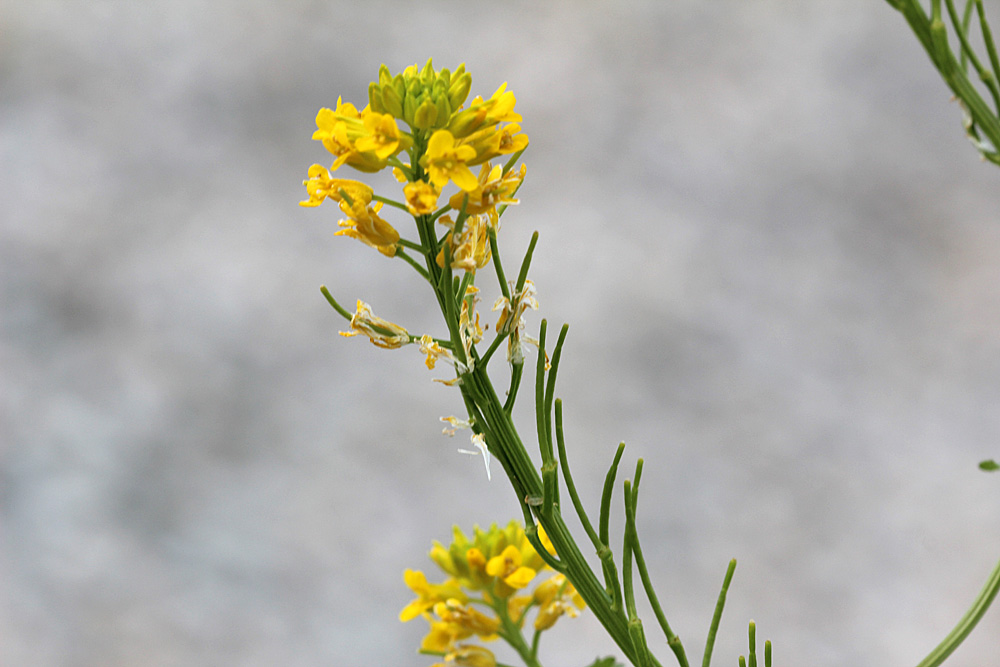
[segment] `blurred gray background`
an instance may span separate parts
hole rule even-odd
[[[476,95],[509,81],[531,140],[522,204],[505,216],[500,245],[512,272],[533,230],[541,234],[533,270],[544,317],[572,325],[560,376],[572,465],[582,492],[596,512],[600,484],[617,442],[626,440],[626,469],[646,458],[638,523],[666,611],[696,662],[728,559],[740,560],[716,651],[716,665],[736,665],[750,618],[775,645],[776,664],[799,667],[914,665],[952,628],[1000,555],[1000,478],[976,470],[978,460],[1000,456],[1000,170],[982,163],[962,135],[959,111],[901,17],[877,0],[812,3],[769,0],[610,2],[8,2],[0,3],[0,660],[3,666],[430,665],[415,652],[427,625],[396,620],[410,596],[401,579],[404,567],[427,568],[430,540],[520,515],[504,478],[486,481],[481,461],[454,452],[468,440],[441,436],[438,417],[460,412],[458,392],[434,383],[415,349],[387,351],[336,334],[345,326],[317,291],[323,283],[347,306],[362,297],[380,314],[417,332],[438,331],[432,302],[406,265],[334,234],[337,210],[298,208],[307,167],[332,158],[311,136],[316,111],[343,98],[361,105],[382,61],[396,71],[432,56],[439,67],[468,63]],[[558,625],[542,646],[546,666],[571,667],[616,650],[590,615]],[[994,609],[949,665],[1000,666],[1000,610]],[[671,658],[649,614],[646,627],[665,665]],[[486,273],[484,308],[497,291]],[[533,442],[531,414],[524,414],[524,439]]]

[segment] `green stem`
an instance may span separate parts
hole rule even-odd
[[[400,238],[397,242],[398,245],[415,251],[423,255],[427,255],[427,250],[421,244],[413,242],[403,238]]]
[[[341,306],[333,297],[326,286],[322,284],[320,291],[333,308],[344,318],[350,322],[354,316]]]
[[[596,550],[600,551],[603,545],[591,523],[576,488],[569,466],[564,439],[562,404],[561,399],[555,399],[555,427],[556,439],[559,455],[559,461],[567,488],[579,519]]]
[[[531,537],[533,526],[531,521],[534,517],[544,528],[560,559],[558,570],[564,572],[573,585],[629,661],[637,665],[637,657],[629,634],[628,623],[620,607],[614,608],[610,597],[593,572],[572,536],[559,511],[555,509],[546,515],[537,508],[529,508],[524,501],[529,497],[542,497],[542,482],[514,426],[510,415],[503,409],[482,366],[477,364],[473,372],[465,377],[462,386],[463,393],[469,392],[471,399],[481,411],[484,420],[490,423],[496,439],[495,445],[504,457],[509,457],[509,478],[526,517],[526,531]],[[531,509],[538,513],[532,517]],[[539,544],[535,548],[545,551]]]
[[[613,562],[613,554],[610,548],[609,526],[610,506],[619,463],[623,454],[625,445],[623,441],[619,445],[612,463],[606,476],[602,497],[599,524],[599,537],[603,547],[598,550],[602,558],[607,593],[614,599],[612,608],[618,611],[623,610],[623,599],[617,570]]]
[[[991,31],[985,15],[982,0],[975,0],[975,3],[983,39],[991,64],[993,70],[992,75],[995,82],[1000,77],[1000,58],[997,53]],[[998,107],[998,113],[1000,113],[1000,107]]]
[[[511,365],[511,371],[510,383],[507,394],[507,398],[503,407],[505,412],[509,415],[513,409],[523,372],[523,361],[520,363],[515,363]]]
[[[546,442],[547,450],[551,459],[552,455],[552,408],[555,386],[562,349],[568,332],[569,324],[564,324],[561,330],[550,362],[544,397],[544,407]],[[545,369],[544,352],[540,347],[539,359],[544,363],[540,363],[540,368]]]
[[[375,201],[381,202],[390,206],[409,212],[409,208],[404,204],[389,198],[373,194],[371,198]]]
[[[1000,563],[999,561],[992,571],[985,585],[969,609],[952,631],[945,638],[917,667],[936,667],[944,662],[947,657],[957,648],[972,631],[986,612],[1000,590]]]
[[[501,622],[500,635],[518,654],[524,662],[526,667],[541,667],[536,655],[537,646],[529,646],[522,635],[520,627],[511,620],[507,608],[507,600],[501,598],[496,601],[494,608]]]
[[[501,292],[506,299],[510,302],[511,296],[505,275],[500,258],[495,228],[491,226],[488,229],[488,236],[493,262]]]
[[[717,633],[725,604],[728,591],[736,568],[737,563],[736,559],[732,559],[729,564],[727,570],[717,602],[708,633],[705,650],[703,658],[702,667],[710,667],[712,654]]]
[[[961,53],[966,55],[993,98],[995,106],[1000,111],[1000,91],[998,91],[996,82],[991,72],[984,67],[975,53],[967,37],[953,0],[945,0],[946,8],[961,45]],[[964,72],[964,67],[958,70]]]
[[[663,611],[650,579],[639,541],[637,530],[633,527],[632,542],[632,550],[645,592],[659,624],[667,640],[669,646],[674,653],[680,667],[690,667],[684,648],[680,639],[672,630]],[[638,483],[639,473],[637,470],[635,486],[633,492],[633,522],[637,504]]]
[[[537,231],[535,231],[532,236],[527,250],[521,266],[516,285],[515,290],[518,294],[522,291],[525,283],[533,254],[534,249],[538,239],[539,235]]]
[[[925,12],[918,0],[886,0],[889,4],[901,12],[943,78],[956,97],[963,101],[969,114],[978,128],[985,134],[995,149],[1000,149],[1000,119],[992,113],[948,48],[943,35],[944,25],[940,21],[940,1],[935,2],[933,9],[938,18],[936,24]]]
[[[397,248],[395,256],[399,257],[409,264],[426,280],[430,281],[431,279],[426,270],[422,267],[401,248]],[[416,247],[422,251],[422,249],[418,246]],[[415,243],[410,245],[416,245]]]

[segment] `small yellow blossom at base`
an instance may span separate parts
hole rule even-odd
[[[453,530],[454,538],[448,548],[436,541],[428,556],[449,576],[442,584],[430,584],[421,572],[407,570],[404,579],[417,596],[399,615],[405,621],[422,614],[431,627],[420,645],[423,651],[445,656],[440,665],[491,665],[492,654],[484,649],[458,643],[474,635],[483,641],[492,641],[508,634],[511,628],[523,629],[528,615],[537,609],[533,626],[540,631],[548,629],[562,616],[575,617],[586,605],[564,575],[558,574],[539,582],[538,575],[549,568],[528,539],[523,527],[518,521],[512,521],[502,529],[494,523],[487,531],[475,526],[472,538],[468,537],[457,526]],[[442,599],[450,587],[457,587],[462,594]],[[551,544],[539,526],[538,535],[544,545]],[[534,591],[525,590],[535,582]]]
[[[459,645],[456,649],[445,656],[445,662],[435,664],[431,667],[496,667],[496,660],[494,654],[486,648],[474,645]]]

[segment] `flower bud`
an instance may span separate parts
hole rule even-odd
[[[403,119],[412,127],[416,127],[415,122],[415,114],[417,109],[418,101],[417,97],[408,93],[403,100]]]
[[[390,71],[388,67],[383,62],[379,69],[378,83],[380,86],[384,86],[391,82],[393,78]]]
[[[420,79],[425,86],[430,86],[433,82],[435,78],[435,72],[432,63],[432,59],[429,58],[423,69],[420,71]]]
[[[406,93],[406,83],[402,74],[398,74],[392,79],[391,84],[400,100],[402,100]]]
[[[471,75],[464,72],[459,75],[456,70],[456,75],[453,76],[448,91],[449,103],[453,109],[458,109],[466,100],[471,89]]]
[[[413,120],[411,126],[421,129],[427,129],[433,126],[438,117],[438,108],[428,96],[421,103],[415,111]]]
[[[473,108],[463,110],[456,113],[450,118],[447,128],[455,138],[463,138],[468,136],[479,128],[482,124],[485,117],[485,111]]]
[[[369,105],[370,109],[375,112],[382,113],[385,111],[382,98],[382,91],[376,82],[371,82],[368,89]]]
[[[447,95],[442,95],[436,98],[436,127],[440,128],[447,124],[452,112]]]
[[[439,79],[434,81],[430,87],[431,95],[436,98],[441,95],[446,95],[449,87],[445,81]]]
[[[381,87],[381,103],[383,107],[383,113],[388,113],[397,118],[403,119],[403,106],[402,101],[394,86],[392,84]]]

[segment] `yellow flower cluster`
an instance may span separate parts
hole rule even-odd
[[[377,81],[369,85],[369,104],[360,110],[339,98],[335,109],[323,108],[317,114],[314,138],[336,157],[329,169],[318,164],[312,166],[304,183],[309,198],[300,205],[314,208],[329,198],[338,202],[346,218],[340,221],[340,235],[353,237],[389,256],[395,256],[401,237],[396,229],[378,215],[383,202],[392,203],[416,216],[431,216],[453,229],[455,224],[447,215],[441,219],[438,201],[444,188],[452,182],[461,190],[447,201],[466,224],[457,240],[448,235],[444,245],[453,255],[452,266],[472,272],[489,262],[487,225],[498,226],[498,207],[517,203],[513,196],[523,180],[526,169],[504,171],[500,165],[491,165],[489,160],[523,151],[529,140],[520,130],[521,116],[514,112],[516,97],[502,85],[488,100],[478,96],[465,106],[471,87],[471,77],[462,64],[453,71],[435,70],[430,59],[422,69],[414,64],[395,76],[382,64]],[[382,198],[374,205],[372,188],[358,181],[333,178],[330,174],[345,164],[367,174],[389,167],[403,184],[403,203]],[[482,164],[478,176],[470,169]],[[405,123],[409,130],[400,129],[399,122]],[[443,266],[443,253],[436,260]]]
[[[437,541],[428,555],[449,578],[438,584],[429,583],[423,572],[407,569],[404,574],[404,582],[418,596],[401,611],[399,619],[405,622],[421,616],[429,622],[430,629],[421,646],[422,651],[445,656],[445,661],[458,665],[481,665],[490,667],[495,663],[491,652],[480,646],[457,643],[474,636],[485,642],[521,630],[531,609],[537,609],[534,624],[535,631],[548,630],[563,613],[574,618],[585,605],[583,600],[562,574],[540,578],[548,567],[529,541],[520,523],[513,521],[502,529],[493,524],[488,531],[475,527],[471,540],[456,526],[452,542],[447,548]],[[554,548],[540,527],[538,536],[547,550],[554,555]],[[534,584],[536,588],[529,594],[521,593]],[[472,605],[487,608],[490,613],[481,611]]]

